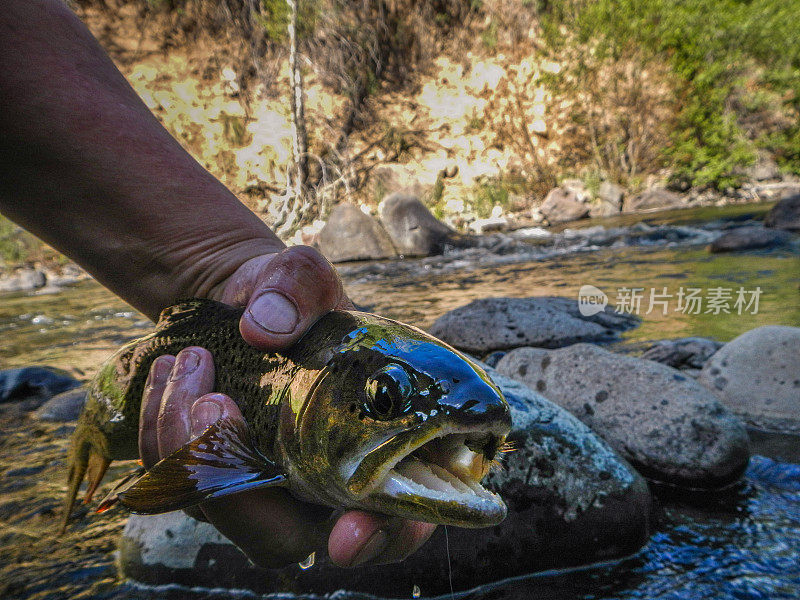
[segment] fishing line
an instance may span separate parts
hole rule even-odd
[[[446,525],[443,525],[444,529],[446,545],[446,549],[448,569],[449,585],[450,587],[451,599],[455,598],[453,589],[451,561],[450,557],[449,540],[448,530]]]

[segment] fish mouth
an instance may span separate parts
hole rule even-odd
[[[361,495],[379,510],[389,510],[408,518],[463,527],[484,527],[497,524],[503,520],[507,511],[505,504],[501,498],[484,487],[481,482],[488,473],[506,434],[483,431],[446,431],[426,432],[411,443],[394,437],[366,456],[350,481],[350,490],[356,493],[361,486]],[[371,455],[383,449],[382,463],[366,485],[359,486],[357,475],[369,466]]]

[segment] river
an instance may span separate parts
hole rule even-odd
[[[593,285],[607,296],[609,304],[639,313],[642,325],[625,333],[617,345],[633,352],[650,340],[699,335],[727,341],[754,327],[769,324],[800,326],[800,252],[797,241],[777,249],[711,255],[703,246],[722,230],[761,219],[766,205],[688,210],[588,223],[581,231],[567,230],[550,236],[536,231],[500,238],[492,249],[452,250],[441,257],[343,265],[339,268],[351,299],[364,308],[426,328],[440,315],[471,300],[491,296],[555,295],[576,298],[582,286]],[[789,443],[756,446],[770,457],[756,455],[741,486],[724,496],[700,499],[659,495],[661,518],[649,544],[636,555],[620,562],[570,571],[541,574],[472,591],[466,597],[476,600],[530,598],[569,600],[626,598],[670,600],[800,598],[800,448]],[[122,516],[84,520],[62,538],[55,539],[56,517],[63,492],[66,440],[73,426],[34,422],[6,409],[0,417],[4,432],[0,446],[0,598],[223,598],[227,593],[178,589],[145,590],[117,580],[113,549],[124,521]],[[151,325],[144,317],[94,282],[85,282],[53,295],[8,295],[0,299],[0,366],[53,365],[87,380],[100,362],[122,343],[143,334]],[[687,306],[687,295],[692,291],[704,304]],[[113,471],[123,473],[130,465],[120,464]]]

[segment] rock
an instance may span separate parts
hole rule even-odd
[[[335,207],[329,217],[328,221],[319,234],[319,243],[321,251],[331,262],[339,262],[359,260],[372,260],[389,258],[397,256],[388,235],[375,218],[362,212],[359,208],[351,204],[344,203]]]
[[[617,209],[617,213],[621,209],[623,198],[625,194],[625,190],[620,186],[604,180],[599,187],[597,195],[598,199],[605,203],[609,204]]]
[[[485,583],[543,569],[570,566],[621,557],[636,551],[648,538],[652,502],[646,484],[611,448],[571,415],[520,384],[490,371],[512,407],[514,429],[511,436],[519,448],[506,456],[507,468],[492,473],[488,484],[506,499],[510,512],[504,523],[489,529],[438,528],[429,543],[401,564],[343,569],[335,567],[319,552],[313,567],[303,571],[296,565],[272,571],[255,567],[212,527],[176,512],[155,516],[131,516],[120,543],[120,565],[124,574],[142,583],[250,589],[260,594],[277,592],[329,594],[342,589],[392,597],[410,596],[415,584],[425,596],[449,593],[450,564],[454,590],[461,591]]]
[[[477,300],[449,312],[437,319],[430,329],[431,333],[450,344],[467,352],[483,355],[492,351],[524,346],[555,348],[581,341],[609,341],[617,338],[618,333],[638,325],[638,318],[630,314],[616,312],[608,305],[592,316],[585,316],[580,313],[577,301],[569,298],[553,297],[532,297],[528,298],[489,298]]]
[[[574,194],[577,201],[584,203],[589,201],[591,197],[590,193],[587,189],[584,182],[579,179],[567,179],[563,181],[559,187],[568,192]]]
[[[764,152],[759,152],[756,162],[752,166],[747,169],[746,174],[748,178],[756,181],[779,180],[781,175],[778,165],[770,155]]]
[[[501,232],[507,230],[508,226],[508,220],[504,217],[493,217],[478,219],[470,223],[469,228],[475,233],[479,235],[491,232]]]
[[[594,218],[600,218],[613,216],[619,214],[620,210],[618,206],[603,200],[599,200],[590,205],[589,217]]]
[[[29,291],[44,287],[48,281],[45,274],[42,270],[36,269],[21,269],[15,273],[0,277],[0,292],[8,292]]]
[[[36,418],[44,421],[61,422],[73,421],[77,419],[85,403],[87,392],[85,388],[81,387],[57,394],[36,410],[35,414]]]
[[[800,193],[789,195],[778,201],[766,215],[764,221],[765,227],[787,230],[796,232],[800,232]]]
[[[40,367],[36,366],[11,369],[0,371],[0,402],[7,402],[34,397],[45,400],[55,395],[80,386],[80,382],[61,370],[50,367]]]
[[[697,337],[689,337],[671,340],[663,340],[658,342],[642,354],[641,358],[658,362],[677,369],[701,369],[705,363],[723,344],[710,339]]]
[[[651,188],[642,193],[625,200],[623,212],[627,212],[651,210],[662,210],[681,207],[683,206],[682,197],[678,194],[662,188]]]
[[[768,248],[788,242],[791,238],[791,234],[783,231],[777,231],[758,226],[746,226],[729,230],[713,241],[708,248],[710,252],[715,253]]]
[[[551,190],[548,194],[544,202],[539,208],[539,212],[551,223],[566,222],[580,219],[588,216],[590,210],[588,206],[579,201],[578,196],[575,192],[560,187]]]
[[[395,247],[400,254],[407,256],[424,256],[441,253],[445,245],[454,234],[453,230],[437,219],[433,215],[415,195],[393,194],[383,200],[379,206],[379,213],[381,220]]]
[[[771,431],[796,434],[800,433],[800,328],[796,327],[769,325],[748,331],[728,343],[706,362],[698,380],[714,393],[726,407],[739,416],[751,427]]]
[[[726,486],[738,480],[746,468],[749,459],[748,438],[743,423],[723,407],[713,394],[691,378],[674,369],[651,361],[615,354],[590,344],[577,344],[566,348],[551,351],[535,348],[519,348],[508,353],[498,364],[498,371],[519,380],[571,412],[604,439],[645,476],[658,481],[693,488],[713,489]]]

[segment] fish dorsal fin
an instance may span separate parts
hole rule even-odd
[[[240,421],[224,418],[211,425],[203,434],[183,446],[148,470],[140,470],[119,482],[98,508],[98,512],[103,512],[118,502],[134,512],[144,514],[154,514],[187,508],[206,500],[259,487],[284,485],[287,477],[274,463],[265,457],[256,449],[246,425]]]

